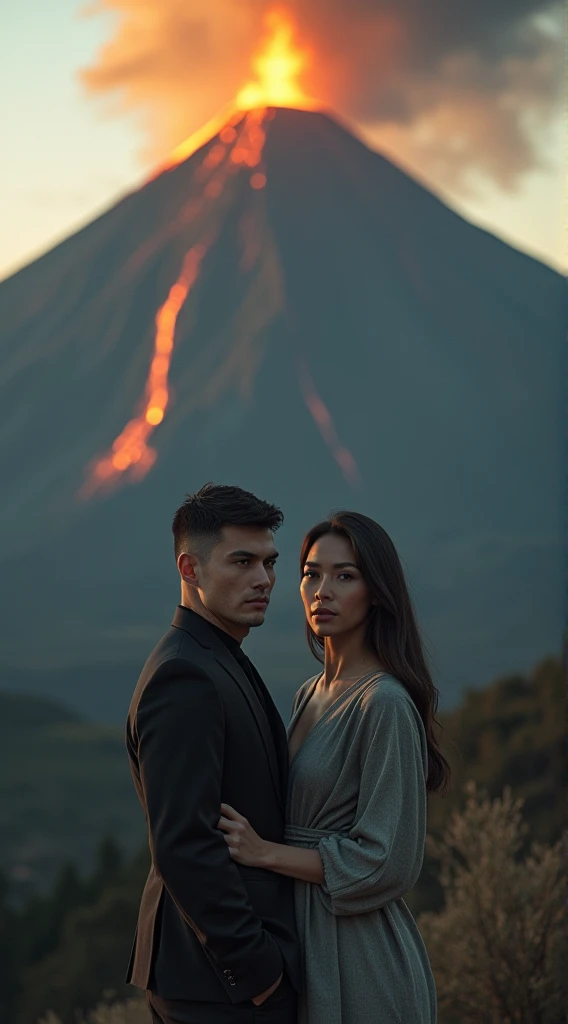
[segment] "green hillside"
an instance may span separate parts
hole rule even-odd
[[[91,868],[94,851],[102,836],[111,834],[126,851],[135,851],[144,840],[144,820],[133,790],[121,728],[86,724],[70,711],[47,699],[0,692],[0,868],[6,873],[20,899],[31,889],[48,885],[63,862],[73,862],[83,870]]]

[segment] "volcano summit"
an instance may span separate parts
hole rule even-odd
[[[462,220],[440,201],[321,112],[275,109],[239,115],[189,158],[174,164],[88,226],[0,285],[2,423],[0,432],[1,686],[48,692],[101,719],[120,720],[145,653],[169,624],[178,593],[168,522],[184,494],[209,480],[239,484],[282,506],[287,520],[278,541],[284,557],[267,623],[249,642],[268,681],[277,687],[282,708],[311,665],[303,640],[295,564],[303,531],[332,508],[351,507],[377,518],[392,535],[404,559],[446,703],[464,686],[530,664],[559,647],[561,635],[561,425],[564,282],[561,276]]]

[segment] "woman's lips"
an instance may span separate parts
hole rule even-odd
[[[312,617],[322,621],[326,621],[330,620],[336,616],[336,613],[326,609],[320,609],[312,612]]]

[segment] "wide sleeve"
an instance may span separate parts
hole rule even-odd
[[[408,892],[416,882],[423,862],[427,815],[426,786],[427,763],[425,734],[419,714],[406,694],[389,692],[382,696],[379,688],[363,712],[365,720],[354,740],[361,743],[361,776],[355,823],[347,835],[333,835],[322,839],[319,844],[324,873],[324,882],[319,891],[326,908],[335,915],[354,915],[378,909]]]
[[[145,689],[137,710],[138,754],[141,780],[146,802],[151,851],[155,867],[178,910],[197,936],[232,1002],[240,1002],[263,992],[276,981],[282,969],[282,957],[277,943],[263,928],[260,920],[253,912],[239,872],[229,853],[223,834],[217,827],[220,814],[224,742],[224,711],[214,681],[196,667],[181,659],[168,661],[159,669]]]

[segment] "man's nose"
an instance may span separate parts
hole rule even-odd
[[[264,590],[268,588],[270,584],[270,578],[264,566],[262,566],[258,574],[258,577],[254,584],[256,588],[260,590]]]

